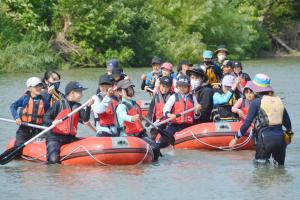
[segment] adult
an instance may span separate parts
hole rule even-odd
[[[226,60],[229,53],[229,52],[225,45],[219,45],[217,48],[216,52],[215,50],[216,57],[217,55],[216,63],[221,67],[223,63],[223,61],[225,61]]]
[[[274,158],[278,165],[284,165],[286,152],[286,144],[283,137],[284,132],[282,126],[286,128],[287,132],[291,132],[292,127],[289,115],[283,104],[282,100],[278,96],[274,95],[274,91],[270,84],[271,80],[267,75],[263,74],[256,74],[253,80],[247,82],[248,87],[259,96],[251,102],[248,114],[243,124],[238,132],[235,136],[231,141],[229,145],[233,147],[241,136],[245,134],[248,129],[251,125],[255,117],[257,117],[259,127],[258,138],[258,142],[256,146],[255,162],[258,164],[264,164],[268,163],[271,156]]]
[[[248,80],[249,81],[251,80],[250,76],[246,73],[245,73],[242,71],[243,69],[242,63],[238,61],[234,61],[232,64],[233,69],[234,73],[235,76],[240,78],[241,80],[241,85],[243,88],[246,84]]]
[[[219,66],[214,63],[212,59],[213,55],[212,51],[206,50],[203,53],[203,58],[204,60],[203,65],[204,65],[206,69],[206,73],[208,77],[208,83],[211,85],[213,85],[217,83],[220,83],[220,81],[222,77],[222,72]]]

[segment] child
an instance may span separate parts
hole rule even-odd
[[[49,70],[45,72],[42,82],[43,81],[45,87],[41,94],[45,100],[46,100],[50,103],[50,107],[52,107],[56,101],[59,101],[64,95],[59,91],[60,81],[61,77],[59,73],[53,70]]]
[[[173,69],[173,65],[170,63],[166,62],[162,64],[161,69],[162,70],[161,73],[161,77],[167,77],[171,78],[172,82],[171,88],[172,92],[174,92],[173,81],[175,77],[174,76]],[[159,91],[159,86],[160,84],[159,80],[161,79],[157,78],[155,83],[155,87],[154,89],[155,93]]]
[[[188,127],[189,126],[193,124],[194,120],[194,112],[190,112],[184,115],[177,118],[176,119],[176,115],[184,111],[192,108],[195,106],[194,103],[192,95],[189,93],[190,89],[190,80],[188,76],[184,75],[179,77],[176,86],[178,90],[178,93],[173,94],[164,105],[163,110],[164,116],[165,116],[174,120],[171,123],[167,125],[166,130],[170,135],[174,135],[176,132]],[[162,137],[158,143],[161,148],[163,148],[169,145]],[[195,116],[197,119],[199,116],[201,107],[198,103],[198,105],[196,105]]]
[[[238,92],[236,91],[237,87],[239,84],[240,79],[235,77],[231,75],[227,75],[223,77],[222,82],[222,89],[214,93],[213,98],[214,105],[213,116],[213,120],[215,121],[219,121],[222,119],[227,119],[232,120],[237,118],[236,114],[231,112],[232,107],[240,96]]]
[[[20,125],[16,133],[16,138],[15,147],[25,142],[30,139],[37,134],[41,130],[30,127],[22,125],[22,122],[26,122],[40,125],[43,123],[43,119],[44,113],[48,110],[49,106],[49,102],[44,100],[41,95],[40,96],[43,87],[43,83],[38,77],[32,77],[27,80],[26,84],[27,86],[27,90],[23,96],[13,103],[11,104],[10,109],[12,115],[15,120],[17,125]],[[18,111],[19,107],[21,109]]]
[[[241,119],[245,119],[248,113],[248,109],[252,100],[255,98],[255,95],[253,91],[246,85],[244,88],[243,93],[243,97],[239,99],[238,100],[231,109],[233,113],[237,113]]]
[[[156,57],[155,56],[152,60],[151,64],[152,66],[152,72],[148,73],[147,75],[143,74],[141,78],[142,80],[141,89],[146,91],[147,92],[152,93],[146,89],[148,88],[152,90],[153,90],[155,85],[155,81],[157,77],[155,75],[159,74],[161,71],[162,60],[160,58]]]
[[[232,65],[233,67],[234,74],[235,76],[240,78],[241,80],[241,85],[243,88],[246,84],[248,80],[249,81],[251,80],[250,76],[246,73],[245,73],[242,71],[243,67],[242,68],[242,63],[238,61],[234,61]],[[242,90],[241,91],[242,93]]]
[[[193,68],[189,70],[187,70],[187,75],[190,77],[193,97],[195,102],[199,103],[201,106],[200,117],[197,119],[195,119],[195,123],[200,123],[209,122],[212,120],[210,119],[212,108],[213,110],[213,90],[209,84],[207,84],[207,76],[204,70],[199,66]]]
[[[117,130],[115,126],[115,109],[118,103],[117,99],[114,95],[114,92],[112,88],[113,84],[113,81],[110,75],[105,74],[100,77],[99,82],[99,94],[93,96],[92,98],[93,98],[95,102],[92,106],[92,111],[93,109],[96,125],[97,136],[105,136],[109,137],[113,136],[117,136]]]
[[[65,90],[65,94],[66,98],[61,99],[60,101],[56,102],[52,108],[48,110],[44,117],[44,124],[48,126],[55,124],[57,125],[51,131],[47,133],[46,137],[47,153],[47,160],[49,164],[59,163],[60,159],[60,148],[62,145],[70,143],[78,140],[77,136],[76,138],[78,122],[85,123],[89,121],[91,106],[95,100],[90,99],[86,110],[83,109],[73,115],[66,120],[60,123],[62,118],[81,105],[80,103],[79,103],[83,95],[82,91],[88,89],[83,87],[80,83],[75,81],[71,81],[66,85]]]
[[[122,100],[117,107],[116,111],[117,117],[117,125],[121,136],[134,136],[142,139],[146,142],[151,146],[154,153],[154,161],[157,161],[160,154],[160,150],[158,145],[154,141],[148,137],[144,128],[141,121],[142,111],[136,102],[132,99],[134,96],[134,84],[127,80],[120,80],[117,85],[117,90],[119,94],[122,98]]]

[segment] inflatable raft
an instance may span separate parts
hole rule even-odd
[[[68,144],[62,146],[60,155],[61,159],[61,164],[68,165],[98,165],[96,164],[105,165],[130,165],[145,164],[152,163],[153,157],[153,152],[150,146],[144,141],[138,138],[134,137],[88,137],[72,143]],[[25,146],[23,150],[22,157],[27,160],[34,161],[46,161],[46,146],[45,141],[35,141]],[[7,147],[10,148],[14,145],[15,140],[14,139],[9,142]]]
[[[240,138],[234,148],[230,149],[228,145],[238,131],[241,126],[241,122],[220,122],[216,123],[210,122],[212,123],[204,123],[195,125],[187,128],[175,134],[175,139],[176,141],[174,147],[181,149],[192,149],[215,150],[249,150],[254,149],[253,141],[249,132]]]

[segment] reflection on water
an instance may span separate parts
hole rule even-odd
[[[223,151],[213,152],[189,150],[175,150],[171,148],[163,150],[164,157],[155,165],[125,166],[118,167],[114,166],[66,166],[56,165],[48,166],[44,164],[21,161],[14,161],[4,166],[0,166],[0,199],[98,199],[180,199],[220,199],[224,200],[241,199],[299,199],[300,195],[299,187],[300,181],[299,137],[296,133],[300,133],[300,111],[298,82],[300,69],[299,60],[264,60],[245,62],[244,67],[246,72],[253,76],[255,73],[262,72],[269,74],[272,79],[272,84],[278,94],[283,98],[292,119],[295,135],[293,143],[288,146],[286,164],[285,168],[266,166],[255,167],[252,162],[254,151],[239,151],[233,152]],[[1,116],[11,118],[8,109],[9,105],[21,95],[25,88],[24,82],[31,74],[0,74],[0,104]],[[83,85],[89,88],[85,93],[83,101],[96,92],[99,75],[105,70],[93,69],[84,69],[82,70],[74,70],[62,71],[62,90],[68,81],[73,80],[81,81]],[[16,125],[0,122],[0,152],[4,151],[7,141],[15,135]],[[140,74],[150,69],[125,69],[136,85],[137,99],[149,99],[149,97],[139,90]],[[94,134],[81,126],[79,130],[79,136],[86,136]],[[32,74],[36,76],[41,76],[42,74]]]

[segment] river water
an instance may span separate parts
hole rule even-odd
[[[292,144],[288,146],[285,168],[265,167],[257,167],[253,165],[252,160],[254,155],[254,151],[216,151],[174,150],[170,148],[163,150],[165,156],[156,165],[124,166],[97,166],[93,167],[65,166],[58,165],[48,166],[41,163],[34,163],[23,161],[14,161],[4,166],[0,166],[0,199],[28,199],[32,200],[39,199],[181,199],[220,199],[224,200],[231,199],[300,199],[299,187],[300,183],[300,161],[299,157],[300,145],[300,138],[296,133],[300,133],[300,106],[299,99],[300,59],[279,59],[259,60],[244,62],[244,71],[249,73],[253,77],[255,73],[263,72],[271,77],[273,87],[279,96],[283,97],[293,123],[293,129],[296,134]],[[42,74],[0,74],[0,103],[1,117],[11,118],[8,106],[24,92],[26,79],[31,76],[42,76]],[[90,89],[85,92],[84,101],[96,91],[99,75],[105,71],[98,69],[80,69],[62,71],[62,89],[68,81],[77,80]],[[15,135],[16,125],[0,122],[0,152],[4,151],[7,141]],[[138,69],[125,69],[136,85],[137,99],[148,99],[149,97],[140,91],[140,75],[151,70],[144,68]],[[78,135],[87,136],[93,134],[90,130],[80,127]]]

